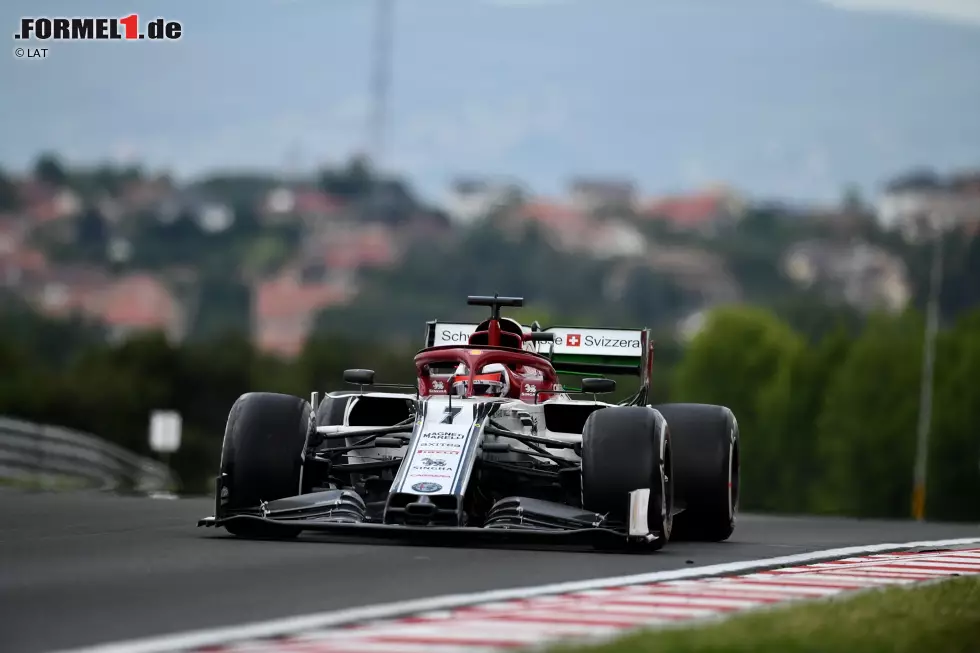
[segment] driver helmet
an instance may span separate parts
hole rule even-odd
[[[497,363],[484,366],[479,374],[474,375],[474,387],[473,396],[503,397],[508,395],[510,387],[509,376],[504,365]],[[467,368],[463,363],[457,367],[453,380],[453,393],[459,395],[465,395],[469,381]]]

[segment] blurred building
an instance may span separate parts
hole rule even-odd
[[[518,205],[524,201],[526,192],[522,185],[514,180],[487,178],[462,178],[454,181],[451,185],[444,202],[446,212],[454,223],[464,226],[468,225],[501,209]]]
[[[647,220],[659,221],[672,230],[698,232],[708,236],[722,227],[738,220],[743,216],[748,206],[748,202],[742,195],[726,187],[720,186],[693,193],[673,195],[656,198],[644,204],[639,211],[640,217]]]
[[[252,329],[253,339],[260,350],[285,357],[293,357],[299,354],[307,338],[314,326],[317,315],[325,308],[345,303],[353,296],[353,288],[345,283],[336,283],[304,278],[304,270],[297,268],[288,268],[273,278],[256,283],[252,290],[253,302]]]
[[[692,295],[698,296],[702,308],[737,301],[741,296],[741,288],[720,255],[695,247],[667,247],[651,246],[647,253],[647,261],[650,268],[670,278],[680,287]]]
[[[782,267],[784,272],[790,279],[803,288],[815,287],[864,311],[881,310],[899,312],[906,307],[912,296],[912,289],[906,264],[900,258],[880,248],[863,243],[838,244],[833,242],[813,239],[796,244],[785,254]]]
[[[115,277],[96,267],[90,266],[46,266],[40,271],[31,275],[19,285],[18,291],[39,312],[50,317],[61,318],[78,316],[106,326],[110,341],[123,340],[137,333],[149,331],[161,331],[172,342],[180,342],[186,334],[187,313],[184,305],[166,283],[157,276],[143,273],[136,273]]]
[[[551,245],[560,251],[582,254],[595,259],[628,258],[645,256],[647,240],[634,225],[623,219],[617,218],[597,219],[590,213],[570,203],[540,198],[536,198],[523,205],[509,216],[511,228],[532,225],[536,226]]]
[[[876,201],[877,220],[883,229],[900,232],[907,241],[919,242],[930,237],[941,224],[947,227],[961,227],[975,233],[980,222],[980,171],[961,173],[945,179],[930,171],[916,171],[895,179],[888,183]]]
[[[342,211],[344,204],[340,200],[313,186],[294,185],[296,186],[280,186],[268,192],[258,208],[259,221],[267,225],[285,224],[299,222],[312,225],[332,218]]]
[[[180,342],[186,334],[186,317],[184,308],[173,292],[157,277],[146,274],[133,274],[117,279],[100,290],[94,302],[96,311],[89,311],[90,315],[108,326],[110,339],[117,341],[124,340],[139,332],[148,331],[161,331],[173,342]]]
[[[631,212],[635,207],[637,191],[634,181],[624,179],[618,180],[612,179],[577,178],[572,180],[569,186],[569,194],[572,205],[578,210],[586,213],[626,211]]]

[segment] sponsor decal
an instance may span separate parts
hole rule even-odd
[[[555,344],[559,346],[595,348],[624,349],[634,349],[641,348],[641,342],[639,338],[629,338],[601,336],[587,334],[583,336],[580,334],[569,334],[566,336],[556,335],[555,340]]]
[[[435,459],[427,457],[421,460],[422,465],[426,466],[435,467],[446,467],[446,460],[442,459]]]
[[[469,354],[470,353],[472,355],[479,355],[483,353],[482,350],[470,350]]]
[[[441,342],[455,343],[468,342],[471,334],[466,332],[447,329],[443,329],[439,334]]]
[[[439,380],[435,380],[431,382],[431,386],[432,390],[438,391],[442,391],[445,389],[445,385],[443,381]]]
[[[586,346],[591,346],[615,348],[639,348],[641,345],[639,338],[634,340],[622,338],[594,337],[596,336],[587,335],[584,340]]]
[[[432,482],[420,482],[411,486],[411,489],[417,492],[424,493],[430,493],[437,492],[443,488],[440,484]]]
[[[439,440],[461,440],[466,438],[467,433],[451,432],[432,432],[428,433],[424,433],[420,439]]]
[[[529,384],[524,384],[523,393],[526,394],[535,394],[535,388],[533,385]]]
[[[426,465],[412,465],[412,476],[420,476],[424,478],[450,478],[449,472],[455,471],[455,468],[451,467],[430,467]],[[444,474],[434,474],[431,472],[447,472]]]
[[[425,449],[420,449],[415,452],[416,454],[441,455],[457,455],[461,452],[457,450],[442,448],[427,448]],[[461,445],[453,445],[441,443],[437,446],[442,447],[454,446],[458,447]]]

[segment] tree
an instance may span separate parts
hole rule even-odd
[[[96,207],[88,206],[77,219],[75,249],[78,254],[85,258],[97,260],[105,260],[109,238],[109,230],[103,215]]]
[[[796,365],[805,348],[803,340],[769,311],[751,307],[733,307],[715,311],[707,317],[704,328],[695,336],[677,369],[671,385],[671,400],[725,405],[732,409],[739,424],[742,441],[742,497],[745,508],[772,508],[773,494],[778,494],[780,486],[775,480],[783,463],[782,453],[788,446],[787,441],[798,436],[792,431],[786,431],[769,422],[769,413],[778,412],[784,416],[781,425],[793,413],[789,407],[777,404],[779,400],[785,403],[790,395],[777,395],[773,384],[795,387]]]
[[[830,334],[842,329],[847,333],[855,336],[860,332],[864,318],[858,310],[847,303],[828,301],[820,291],[809,290],[804,292],[799,292],[777,299],[771,305],[776,314],[811,342],[816,343]]]
[[[937,361],[935,371],[935,393],[927,487],[927,516],[931,519],[966,520],[980,521],[980,455],[980,358],[980,308],[974,310],[960,318],[954,328],[940,336],[937,345]]]
[[[641,265],[629,272],[623,293],[622,303],[634,323],[649,324],[656,322],[660,326],[678,319],[682,314],[685,308],[691,305],[691,299],[683,289],[668,276]]]
[[[46,153],[40,156],[36,162],[34,168],[34,177],[40,181],[59,187],[67,185],[69,178],[68,174],[59,159],[54,154]]]
[[[367,159],[362,157],[353,157],[343,169],[328,169],[321,172],[320,179],[320,186],[326,192],[345,199],[363,199],[369,194],[376,181]]]
[[[848,213],[859,214],[863,212],[865,205],[862,193],[860,187],[855,184],[851,184],[846,186],[842,194],[841,205],[841,209]]]
[[[20,203],[18,189],[12,178],[7,175],[1,168],[0,171],[0,211],[7,211],[17,209]]]
[[[816,462],[817,448],[817,421],[821,413],[829,381],[847,355],[852,343],[851,335],[842,324],[821,339],[815,346],[803,348],[786,364],[781,366],[777,376],[771,384],[765,385],[760,393],[758,409],[764,423],[758,426],[770,434],[769,443],[771,450],[767,452],[771,465],[768,471],[770,480],[766,487],[767,491],[760,504],[761,508],[783,512],[802,513],[810,511],[812,488],[819,478],[820,468]]]
[[[844,362],[832,375],[817,428],[817,460],[820,478],[813,499],[814,508],[822,512],[867,517],[903,517],[909,515],[919,399],[921,356],[924,328],[919,316],[911,312],[896,318],[880,315],[873,316],[850,349]]]
[[[945,243],[946,253],[946,262],[943,281],[942,302],[943,316],[954,318],[980,303],[980,285],[977,281],[980,277],[980,237],[960,231],[950,234]],[[921,292],[926,293],[928,286],[924,286]]]

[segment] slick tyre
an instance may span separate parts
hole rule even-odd
[[[658,537],[649,547],[656,549],[661,547],[670,539],[672,530],[673,488],[672,452],[665,421],[658,412],[648,407],[610,407],[597,410],[588,417],[583,429],[582,454],[582,502],[584,508],[629,523],[629,493],[638,489],[650,488],[648,523],[650,531]]]
[[[224,436],[220,468],[223,475],[222,494],[218,501],[222,513],[238,510],[256,508],[264,501],[270,501],[299,494],[302,475],[302,452],[311,426],[312,408],[308,402],[295,396],[270,393],[250,393],[241,396],[231,408]],[[301,531],[294,529],[271,528],[265,524],[244,520],[239,523],[230,523],[225,527],[233,534],[245,537],[295,537]]]
[[[717,542],[727,540],[734,531],[738,511],[740,471],[738,424],[731,410],[722,406],[699,404],[667,404],[654,407],[666,418],[674,455],[673,459],[677,504],[684,509],[674,519],[674,539]]]

